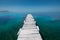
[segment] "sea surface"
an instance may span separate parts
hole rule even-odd
[[[31,13],[33,16],[36,22],[36,25],[38,25],[40,30],[41,31],[39,31],[43,39],[44,40],[60,40],[60,12],[42,12],[44,13],[40,12],[35,12],[37,13]],[[17,36],[18,31],[23,25],[23,23],[27,14],[30,14],[28,13],[23,13],[9,12],[0,12],[0,40],[17,40],[18,34]]]

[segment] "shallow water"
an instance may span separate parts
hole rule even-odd
[[[9,12],[5,13],[0,13],[0,40],[16,40],[18,36],[17,37],[17,33],[20,27],[21,28],[23,26],[23,22],[26,16],[26,13],[18,13]],[[60,40],[60,22],[58,14],[59,14],[59,12],[56,16],[56,12],[54,16],[53,14],[55,13],[51,14],[47,14],[49,13],[44,14],[40,13],[34,13],[36,14],[32,13],[32,14],[34,17],[37,23],[36,25],[38,25],[40,29],[40,34],[41,34],[43,39],[46,40]]]

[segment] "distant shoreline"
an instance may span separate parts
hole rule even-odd
[[[1,12],[10,12],[6,10],[7,11],[0,11]]]

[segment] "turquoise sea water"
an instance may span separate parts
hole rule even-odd
[[[17,13],[11,12],[7,12],[3,13],[5,12],[0,12],[0,40],[16,40],[18,36],[17,35],[18,30],[23,26],[23,22],[27,14],[28,13]],[[57,14],[55,13],[52,14],[50,11],[48,15],[48,13],[32,13],[32,14],[34,17],[37,23],[36,25],[38,25],[40,29],[40,34],[41,34],[43,39],[46,40],[60,40],[60,22],[59,15],[60,13]]]

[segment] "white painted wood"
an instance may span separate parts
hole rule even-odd
[[[41,35],[39,33],[39,28],[40,27],[36,26],[36,22],[31,14],[28,14],[25,20],[24,19],[24,24],[22,28],[20,29],[19,30],[17,34],[18,36],[17,40],[42,40]]]

